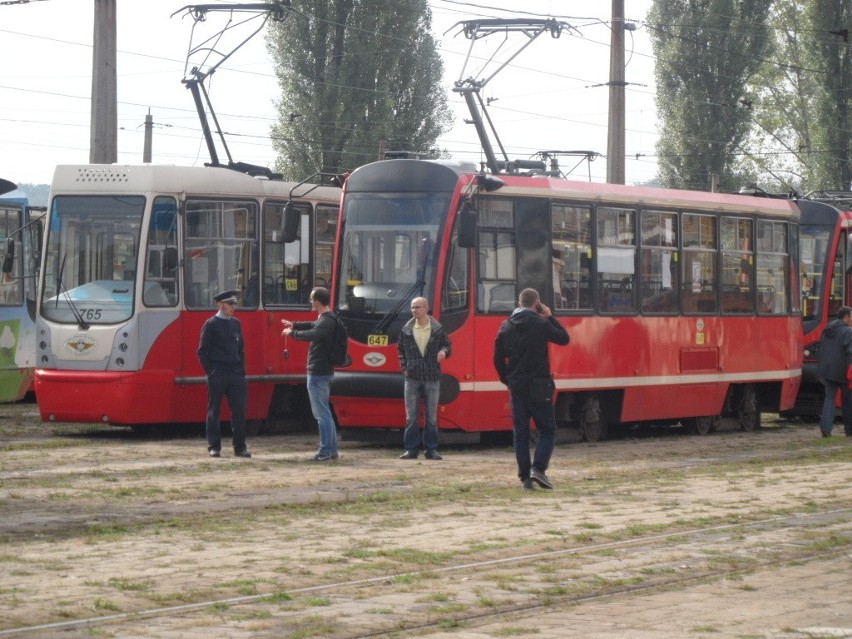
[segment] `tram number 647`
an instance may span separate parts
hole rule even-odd
[[[367,344],[370,346],[388,346],[388,335],[369,335],[367,339]]]

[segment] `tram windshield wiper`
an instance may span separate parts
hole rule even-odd
[[[73,300],[63,282],[63,276],[67,254],[64,254],[57,280],[57,290],[55,306],[58,307],[59,297],[60,292],[63,293],[71,311],[78,323],[79,328],[84,331],[89,330],[90,326],[84,320],[82,314]]]

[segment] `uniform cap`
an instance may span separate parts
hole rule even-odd
[[[237,291],[233,290],[228,290],[215,295],[213,299],[217,302],[230,302],[235,304],[238,303],[237,295]]]

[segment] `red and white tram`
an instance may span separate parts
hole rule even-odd
[[[802,358],[801,297],[797,275],[800,212],[795,202],[753,197],[574,182],[544,177],[478,174],[472,164],[400,159],[377,162],[354,170],[344,186],[332,300],[348,327],[353,365],[336,373],[331,391],[340,428],[401,428],[405,422],[396,344],[401,325],[410,317],[409,301],[423,294],[453,340],[453,356],[444,362],[439,409],[439,428],[466,431],[496,431],[512,429],[508,392],[498,379],[492,363],[493,343],[499,324],[513,309],[520,289],[534,286],[571,334],[571,344],[550,353],[557,390],[557,419],[580,429],[588,441],[604,438],[609,427],[640,422],[682,422],[703,433],[713,429],[720,415],[736,416],[744,430],[758,427],[761,412],[792,408],[799,386]]]
[[[85,165],[57,167],[52,184],[37,310],[37,367],[34,383],[43,420],[135,424],[205,421],[206,381],[196,355],[201,324],[214,312],[213,294],[232,289],[241,293],[236,315],[243,323],[249,388],[248,420],[262,420],[304,397],[306,344],[281,342],[280,317],[309,319],[308,295],[313,286],[330,284],[340,188],[260,179],[228,169],[209,167]],[[297,240],[283,244],[282,225],[288,201],[297,209]]]

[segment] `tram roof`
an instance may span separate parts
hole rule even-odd
[[[541,197],[543,189],[549,191],[548,197],[559,199],[582,200],[591,202],[630,206],[670,208],[793,217],[798,216],[798,206],[791,200],[768,198],[760,198],[755,196],[612,184],[569,181],[557,178],[499,175],[506,185],[496,193],[508,193]]]
[[[292,189],[294,199],[316,199],[338,201],[340,196],[340,188],[331,186],[320,186],[307,193],[310,184],[297,186],[296,182],[261,179],[223,167],[192,167],[172,165],[149,165],[88,164],[84,165],[57,165],[51,187],[52,192],[95,193],[133,192],[146,193],[186,193],[196,195],[205,195],[288,198]]]

